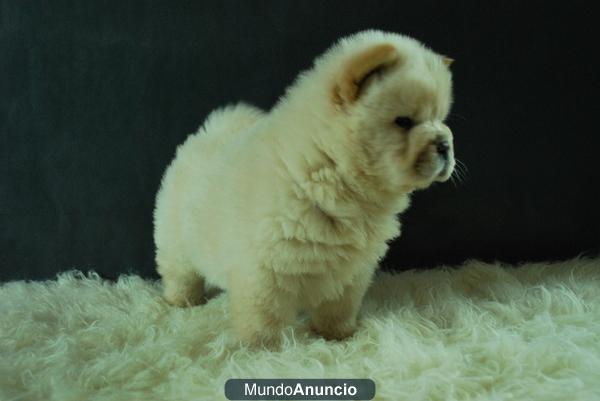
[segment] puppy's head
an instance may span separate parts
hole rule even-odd
[[[338,62],[337,72],[331,74],[330,101],[345,125],[345,139],[354,144],[354,159],[360,163],[363,174],[379,179],[381,185],[390,186],[389,190],[410,190],[427,187],[435,181],[446,181],[452,173],[455,165],[452,133],[444,121],[448,114],[452,99],[452,83],[450,69],[451,59],[433,52],[414,40],[400,35],[370,31],[347,38],[334,49],[334,56]]]

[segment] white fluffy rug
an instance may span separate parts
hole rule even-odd
[[[571,400],[600,400],[600,260],[579,259],[557,264],[527,264],[518,268],[470,262],[457,270],[410,271],[396,275],[380,274],[365,301],[360,331],[347,342],[326,342],[308,332],[304,320],[288,331],[284,352],[251,351],[237,344],[228,325],[226,294],[219,294],[205,305],[189,309],[178,309],[167,305],[160,297],[160,284],[127,275],[114,284],[95,276],[72,272],[60,275],[56,281],[6,283],[0,289],[0,400],[224,400],[223,384],[230,378],[372,378],[377,384],[376,400]]]

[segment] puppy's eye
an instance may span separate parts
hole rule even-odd
[[[395,120],[395,124],[400,127],[406,130],[410,130],[414,125],[414,121],[409,117],[397,117]]]

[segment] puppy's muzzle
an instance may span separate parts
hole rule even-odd
[[[446,138],[448,137],[440,136],[435,140],[435,148],[441,162],[443,166],[440,172],[437,177],[436,181],[445,181],[449,176],[454,163],[453,158],[452,151],[452,147],[450,141]]]

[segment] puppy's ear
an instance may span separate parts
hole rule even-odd
[[[443,55],[442,58],[443,63],[448,67],[450,67],[453,63],[455,60],[447,56]]]
[[[333,93],[333,101],[340,105],[353,103],[358,99],[363,85],[369,77],[385,68],[394,64],[400,59],[396,49],[392,44],[383,44],[375,45],[352,57],[342,68],[340,76],[334,86]]]

